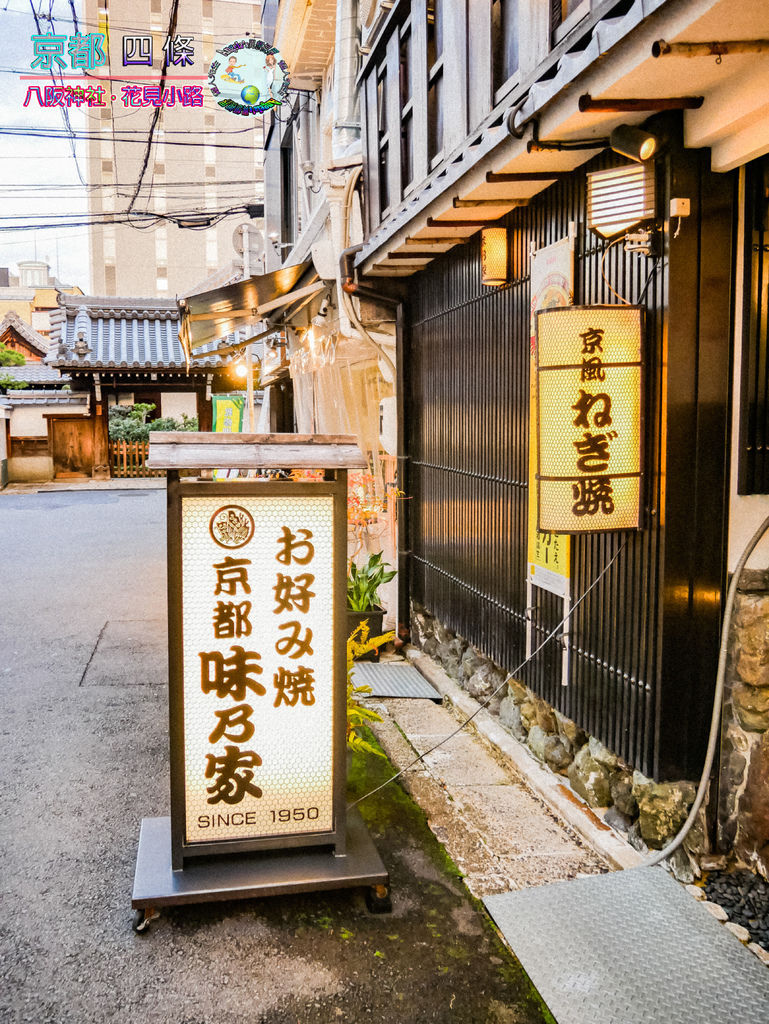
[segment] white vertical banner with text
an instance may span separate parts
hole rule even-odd
[[[537,486],[538,440],[536,389],[536,314],[538,310],[570,305],[574,302],[574,249],[576,233],[575,225],[570,223],[568,236],[552,244],[531,252],[530,270],[531,292],[530,319],[530,369],[529,502],[527,560],[527,611],[526,650],[528,658],[534,648],[531,619],[535,598],[535,586],[564,598],[564,617],[568,612],[570,601],[570,577],[571,545],[569,536],[538,530]],[[565,686],[568,679],[568,648],[564,646],[562,672],[562,681]]]

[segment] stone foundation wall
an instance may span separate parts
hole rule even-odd
[[[769,880],[769,570],[745,570],[736,597],[730,633],[725,686],[724,715],[722,731],[721,772],[719,781],[718,842],[723,853],[734,849],[737,856]]]
[[[447,628],[422,606],[413,604],[411,618],[413,643],[440,664],[449,676],[476,699],[487,704],[488,709],[512,735],[527,746],[536,758],[567,779],[573,790],[593,808],[600,809],[606,822],[625,834],[630,842],[639,850],[661,849],[680,829],[694,800],[696,788],[690,781],[655,783],[622,761],[594,737],[588,736],[580,726],[557,711],[461,637]],[[674,874],[682,880],[691,881],[700,875],[698,859],[705,850],[705,831],[701,821],[691,831],[687,839],[670,861]]]

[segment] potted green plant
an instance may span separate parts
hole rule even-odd
[[[381,634],[384,609],[380,603],[379,588],[394,578],[396,571],[390,568],[388,563],[382,562],[382,552],[371,555],[365,563],[360,567],[351,561],[347,582],[348,636],[352,635],[362,622],[367,621],[372,634]]]

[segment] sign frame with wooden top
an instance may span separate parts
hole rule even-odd
[[[160,905],[366,885],[371,910],[389,910],[389,877],[357,812],[346,811],[347,471],[367,464],[353,436],[156,432],[151,435],[149,467],[167,470],[167,524],[171,818],[143,820],[132,903],[144,927]],[[216,480],[205,474],[214,467],[255,470],[316,470],[305,479],[256,477]],[[197,477],[180,477],[180,470],[202,470]]]

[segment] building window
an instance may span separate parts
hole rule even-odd
[[[518,70],[518,0],[492,0],[491,22],[492,46],[493,87],[495,95]]]
[[[428,0],[427,17],[427,57],[428,79],[427,111],[428,129],[428,159],[431,165],[436,164],[442,154],[444,126],[443,121],[443,0]]]
[[[379,207],[382,214],[390,206],[388,175],[388,160],[389,144],[387,114],[387,79],[386,70],[384,66],[378,71],[376,100],[377,108],[377,132],[379,159]]]
[[[280,148],[281,172],[281,242],[286,244],[286,248],[295,243],[297,235],[297,179],[296,172],[292,133],[290,129],[285,143]],[[281,249],[281,256],[285,255],[285,249]]]
[[[399,64],[400,86],[401,124],[401,173],[402,191],[405,192],[412,181],[414,168],[413,163],[413,110],[411,77],[412,71],[411,48],[412,38],[410,28],[402,32],[400,43],[400,59]]]
[[[116,292],[116,270],[114,266],[105,266],[105,290],[107,295],[114,295]]]
[[[551,45],[555,45],[561,39],[584,17],[590,12],[591,0],[550,0],[550,11]]]
[[[742,350],[738,490],[740,494],[769,494],[769,353],[767,342],[769,313],[769,156],[747,164],[745,182],[745,216]]]

